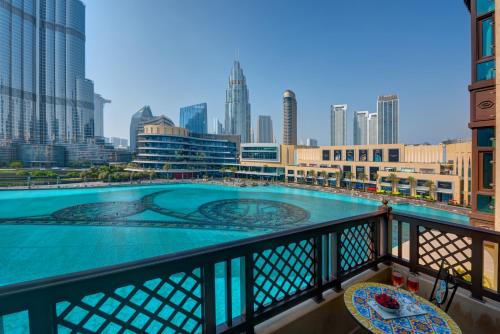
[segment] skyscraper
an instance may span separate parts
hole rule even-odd
[[[368,115],[368,144],[372,145],[374,144],[378,144],[378,114],[376,113],[372,113]]]
[[[331,145],[335,146],[339,146],[346,145],[347,139],[347,127],[346,123],[347,103],[342,105],[332,105],[330,111],[331,115]]]
[[[180,126],[187,129],[192,132],[206,134],[207,132],[207,103],[203,103],[180,108]]]
[[[366,145],[368,141],[368,111],[358,111],[354,112],[353,125],[353,145]]]
[[[246,78],[240,65],[239,61],[234,61],[234,63],[229,78],[228,87],[226,91],[225,118],[225,134],[241,135],[241,143],[246,143],[251,141],[251,109],[249,101],[249,94],[246,82]]]
[[[0,1],[0,142],[9,143],[54,144],[81,143],[94,136],[94,89],[92,81],[85,78],[85,7],[81,0],[26,0],[22,1]]]
[[[296,97],[294,92],[290,90],[286,90],[283,95],[283,114],[284,118],[283,125],[283,144],[290,145],[297,145],[297,104]]]
[[[220,122],[218,118],[214,118],[213,121],[213,134],[223,134],[224,132],[223,126],[221,122]]]
[[[145,106],[132,115],[130,126],[130,136],[129,140],[130,144],[130,149],[133,153],[136,149],[137,145],[137,135],[143,131],[144,123],[154,118],[150,106]]]
[[[387,95],[385,96],[379,96],[377,102],[378,126],[378,144],[395,144],[399,142],[399,99],[397,95]]]
[[[104,136],[103,125],[103,119],[104,105],[111,102],[112,101],[104,98],[99,94],[94,94],[94,135],[97,137],[102,137]]]
[[[306,141],[306,146],[312,147],[316,147],[318,146],[318,142],[317,139],[311,138],[307,138]]]
[[[271,143],[274,141],[273,138],[273,126],[271,116],[269,116],[259,115],[258,119],[257,132],[257,142],[260,143]]]

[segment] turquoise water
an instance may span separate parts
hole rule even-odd
[[[160,185],[125,187],[18,191],[0,191],[0,264],[0,285],[3,285],[125,262],[249,237],[274,231],[327,221],[374,211],[381,204],[376,201],[335,194],[276,186],[239,188],[213,185]],[[396,205],[396,211],[418,214],[464,224],[469,221],[466,216],[410,205]]]

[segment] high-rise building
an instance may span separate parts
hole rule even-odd
[[[207,103],[203,103],[180,108],[180,126],[189,130],[190,132],[206,134],[207,132]]]
[[[22,1],[0,1],[0,143],[60,144],[83,143],[94,136],[94,100],[93,83],[85,77],[85,7],[81,0],[26,0]]]
[[[379,96],[377,102],[378,126],[378,144],[394,144],[399,143],[399,99],[397,95],[386,95],[384,96]]]
[[[286,90],[283,95],[283,118],[284,116],[283,125],[283,144],[288,145],[297,145],[297,104],[296,97],[294,92],[290,90]]]
[[[271,116],[269,116],[259,115],[258,119],[257,132],[257,143],[272,143],[273,141],[273,126]]]
[[[239,61],[234,61],[234,63],[229,78],[228,87],[226,91],[225,116],[225,134],[240,135],[242,143],[246,143],[251,141],[251,109],[249,101],[249,94],[246,82],[246,78],[240,65]]]
[[[94,94],[94,135],[97,137],[103,137],[104,135],[104,129],[103,131],[104,124],[103,119],[104,105],[111,102],[112,101],[104,98],[99,94]]]
[[[368,111],[358,111],[354,112],[353,125],[353,145],[366,145],[368,141]]]
[[[318,147],[318,143],[317,139],[311,138],[307,138],[306,141],[306,146],[313,147]]]
[[[223,126],[221,122],[220,122],[218,118],[214,118],[213,123],[213,129],[212,133],[215,134],[223,134],[224,132]]]
[[[378,117],[377,113],[372,113],[368,115],[368,144],[372,145],[374,144],[378,144]]]
[[[335,146],[339,146],[346,145],[347,139],[347,125],[346,121],[347,107],[347,103],[342,105],[332,105],[330,109],[331,117],[331,145]]]
[[[129,137],[130,145],[130,149],[133,153],[136,149],[137,145],[137,135],[143,131],[144,123],[153,119],[154,117],[151,110],[150,106],[145,106],[132,115],[130,126],[130,139]]]

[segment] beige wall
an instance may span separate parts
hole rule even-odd
[[[147,134],[173,135],[182,136],[187,136],[189,135],[189,131],[187,129],[179,127],[173,127],[168,125],[162,124],[152,124],[148,125],[144,125],[144,133]]]

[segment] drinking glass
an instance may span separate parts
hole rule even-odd
[[[417,274],[413,273],[410,273],[407,279],[407,284],[408,290],[416,294],[419,290],[419,280]]]
[[[402,273],[397,269],[393,269],[392,274],[392,284],[398,288],[401,288],[404,284],[404,277]]]

